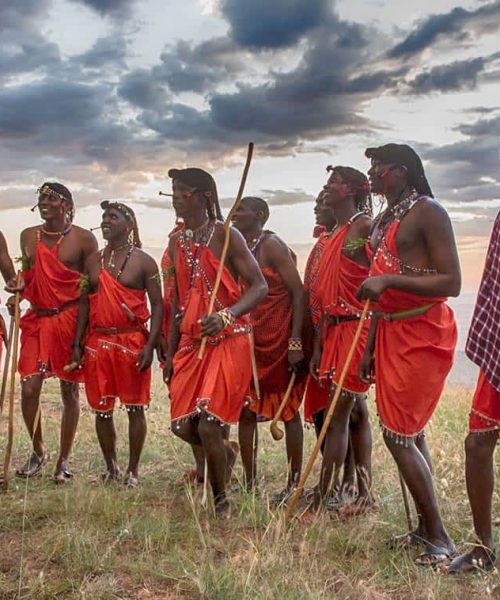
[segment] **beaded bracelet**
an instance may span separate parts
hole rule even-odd
[[[233,312],[229,308],[225,308],[217,312],[218,315],[221,319],[223,323],[223,327],[225,328],[232,325],[233,324],[235,320],[235,316]]]
[[[297,337],[290,337],[288,341],[288,350],[290,351],[294,351],[294,350],[298,351],[302,351],[302,339]]]

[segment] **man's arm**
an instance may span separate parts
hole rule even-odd
[[[168,384],[172,375],[172,363],[173,357],[176,352],[180,338],[180,321],[177,315],[179,303],[178,298],[176,276],[174,273],[174,284],[172,292],[172,296],[171,317],[167,343],[167,352],[165,360],[165,365],[163,371],[163,376],[164,382]],[[175,236],[172,236],[169,241],[169,245],[168,250],[172,265],[175,265],[176,256],[175,251]]]
[[[139,371],[143,371],[151,366],[154,351],[157,345],[161,331],[163,315],[163,303],[160,285],[160,280],[158,268],[155,261],[147,255],[143,255],[144,263],[144,282],[151,308],[151,320],[150,331],[148,340],[138,358],[138,363]]]
[[[97,260],[97,253],[94,253],[85,260],[84,270],[82,274],[83,277],[79,302],[79,307],[74,338],[72,344],[73,349],[72,353],[71,362],[76,368],[81,365],[83,357],[83,350],[84,340],[87,329],[89,317],[89,301],[88,296],[90,292],[95,291],[91,289],[90,276],[92,263]]]
[[[421,296],[458,296],[461,288],[461,274],[457,251],[450,219],[446,211],[437,202],[426,202],[419,213],[419,227],[429,259],[429,263],[436,272],[423,276],[415,276],[395,274],[390,274],[373,277],[366,280],[360,288],[358,297],[376,300],[384,290],[390,288],[398,289]]]
[[[86,260],[92,255],[98,251],[98,245],[97,241],[95,237],[91,232],[86,230],[82,230],[83,234],[81,237],[82,263],[82,264],[85,269]]]
[[[4,236],[2,232],[0,232],[0,271],[6,283],[10,282],[11,280],[15,278],[15,271],[13,263],[9,255],[8,250],[7,244]]]
[[[238,275],[247,283],[248,287],[245,292],[233,306],[228,307],[236,318],[248,313],[260,302],[264,299],[268,291],[268,287],[257,262],[249,250],[246,242],[240,232],[232,228],[230,231],[230,241],[228,255]],[[202,336],[212,336],[217,334],[224,326],[220,317],[217,313],[202,318]]]
[[[301,339],[303,328],[304,315],[306,303],[304,288],[295,264],[288,248],[285,243],[278,239],[271,237],[266,242],[264,249],[266,257],[273,268],[278,272],[282,279],[285,286],[289,292],[292,302],[292,322],[291,337]],[[289,364],[293,366],[299,363],[304,357],[303,350],[291,350],[288,355]]]

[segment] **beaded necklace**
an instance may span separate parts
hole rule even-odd
[[[67,235],[71,229],[72,227],[72,223],[70,223],[66,225],[66,227],[61,231],[57,231],[55,232],[46,230],[43,225],[40,227],[40,231],[46,235],[49,236],[58,236],[63,237]]]

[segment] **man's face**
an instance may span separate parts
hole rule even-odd
[[[131,231],[130,224],[126,217],[121,212],[115,208],[109,207],[103,213],[101,224],[101,229],[103,237],[106,241],[113,241],[126,238]]]
[[[389,190],[400,185],[401,183],[401,169],[393,163],[382,163],[381,161],[371,158],[371,166],[368,172],[368,176],[370,185],[370,189],[373,194],[383,195]]]
[[[195,188],[189,187],[178,179],[174,179],[172,183],[172,188],[173,196],[172,203],[176,216],[183,218],[190,216],[193,212],[197,212],[202,206],[206,206],[206,201],[200,192]]]
[[[314,208],[314,212],[316,220],[316,224],[323,226],[329,229],[332,227],[335,221],[332,211],[330,207],[323,202],[325,193],[323,189],[318,196]]]
[[[333,208],[345,199],[348,193],[347,186],[343,183],[342,178],[336,171],[332,171],[325,186],[323,188],[323,203],[328,207]]]
[[[38,205],[40,215],[43,220],[48,220],[61,217],[66,212],[66,204],[62,198],[57,194],[51,191],[44,191],[39,194]]]
[[[259,221],[259,217],[257,213],[249,207],[248,203],[242,202],[240,206],[232,218],[232,223],[238,230],[242,232],[250,230],[254,228],[258,225]]]

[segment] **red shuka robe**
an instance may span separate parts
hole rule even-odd
[[[382,293],[377,304],[377,310],[390,314],[435,304],[432,308],[419,315],[392,321],[382,318],[378,320],[375,349],[376,399],[380,422],[385,431],[402,438],[415,436],[421,433],[435,409],[445,384],[446,378],[452,366],[457,338],[457,330],[453,311],[445,302],[445,297],[425,297],[400,290],[390,288]],[[400,220],[396,220],[391,224],[373,257],[370,276],[402,273],[396,240]]]
[[[481,369],[479,375],[473,400],[469,421],[469,428],[471,432],[475,432],[500,431],[500,390],[498,390],[489,382],[485,372]]]
[[[81,274],[77,271],[68,268],[58,258],[58,248],[64,237],[61,237],[56,245],[50,249],[39,239],[37,239],[34,265],[23,273],[25,284],[23,297],[32,303],[32,308],[20,319],[21,335],[21,348],[18,369],[22,378],[38,375],[45,377],[56,376],[63,380],[74,381],[83,381],[83,375],[80,370],[67,373],[62,369],[70,362],[72,351],[71,344],[75,337]],[[33,307],[44,310],[61,309],[58,313],[48,316],[37,315]]]
[[[248,394],[251,376],[251,363],[248,316],[240,317],[231,325],[209,339],[202,360],[197,359],[201,340],[201,325],[198,320],[208,312],[210,296],[215,280],[219,261],[208,247],[191,243],[178,238],[175,244],[177,248],[175,270],[179,307],[183,314],[180,330],[181,335],[178,348],[173,360],[173,374],[170,384],[170,404],[172,422],[195,415],[203,410],[223,423],[233,424],[239,421],[245,398]],[[214,310],[232,306],[241,297],[241,289],[225,266]]]
[[[123,405],[148,405],[150,401],[151,368],[142,372],[138,371],[137,363],[138,355],[147,341],[148,335],[145,325],[150,316],[147,306],[145,290],[130,289],[118,281],[105,269],[100,270],[97,292],[89,295],[90,308],[89,333],[85,343],[85,355],[84,370],[86,394],[90,406],[99,413],[113,410],[116,396]],[[121,304],[125,304],[135,317],[133,322]],[[99,328],[117,328],[117,332],[100,332]]]
[[[324,319],[322,335],[322,356],[319,370],[321,379],[326,379],[337,385],[360,320],[349,320],[334,324],[328,321],[328,317],[359,317],[362,311],[363,305],[356,297],[357,291],[364,280],[368,277],[369,269],[348,258],[342,251],[349,228],[348,224],[338,230],[326,243],[317,280],[317,290]],[[370,386],[359,379],[359,366],[366,344],[370,321],[366,319],[345,379],[342,386],[343,390],[354,394],[365,393]]]
[[[253,412],[266,419],[273,419],[286,391],[291,374],[288,368],[288,342],[291,335],[292,323],[292,308],[290,295],[279,273],[270,268],[263,268],[262,272],[268,285],[269,290],[265,299],[251,311],[251,319],[254,335],[254,344],[261,398],[253,400],[249,407]],[[299,373],[287,404],[282,412],[282,421],[289,421],[297,414],[303,397],[305,375]]]

